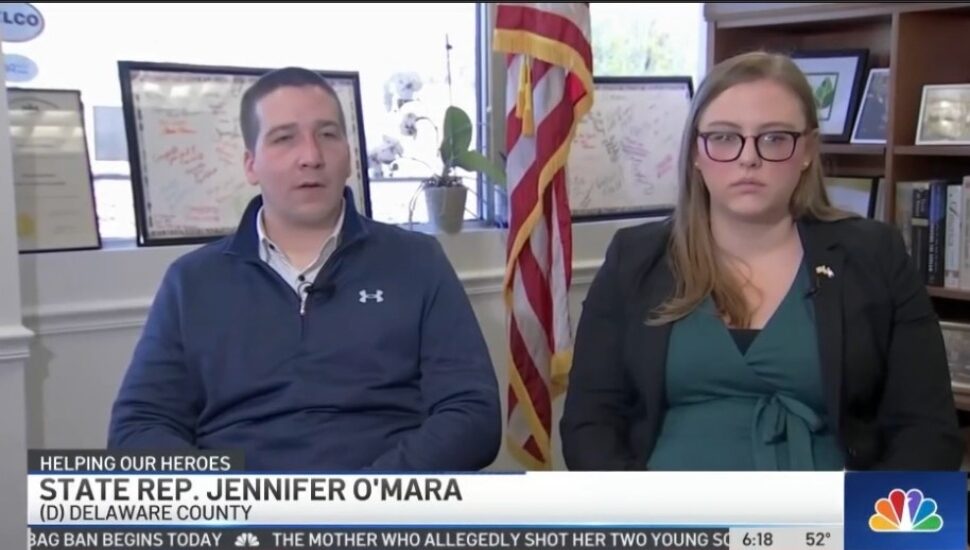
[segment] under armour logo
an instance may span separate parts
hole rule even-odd
[[[373,293],[369,293],[365,290],[359,290],[359,299],[360,303],[367,303],[370,299],[378,303],[383,302],[383,290],[378,290]]]

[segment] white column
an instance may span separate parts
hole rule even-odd
[[[5,77],[5,71],[0,71],[0,443],[0,539],[0,549],[27,549],[26,506],[26,400],[25,369],[29,352],[29,340],[32,335],[22,324],[18,247],[12,157]],[[0,60],[3,59],[2,40],[0,36]]]

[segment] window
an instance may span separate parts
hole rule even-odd
[[[302,4],[234,4],[230,7],[199,3],[175,5],[40,4],[46,25],[43,33],[32,42],[4,44],[5,52],[26,55],[39,65],[39,75],[24,87],[80,89],[85,106],[85,118],[102,238],[135,238],[135,224],[123,125],[116,113],[121,101],[117,60],[127,60],[274,68],[295,64],[313,69],[356,71],[360,72],[364,131],[368,149],[381,145],[384,135],[400,138],[402,107],[396,100],[401,97],[394,85],[403,75],[419,79],[422,87],[407,107],[418,109],[439,127],[446,107],[453,103],[466,111],[477,128],[478,102],[476,68],[476,4]],[[385,173],[371,178],[371,197],[375,219],[398,223],[408,221],[408,205],[422,178],[432,174],[430,167],[403,160],[393,174]],[[424,123],[416,137],[401,141],[408,155],[435,166],[434,129]],[[414,222],[426,221],[422,200],[418,201]],[[479,202],[471,198],[469,218],[479,217]],[[464,180],[477,193],[477,179],[471,175]],[[446,53],[446,35],[452,49]],[[451,83],[448,87],[448,53]]]
[[[693,77],[695,90],[705,70],[706,58],[703,38],[706,34],[701,3],[595,3],[590,6],[594,62],[594,71],[597,76],[624,76],[673,75]]]

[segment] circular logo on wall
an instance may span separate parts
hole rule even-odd
[[[44,19],[39,10],[29,3],[0,3],[0,37],[6,42],[24,42],[34,39],[43,31],[45,24]]]
[[[28,82],[36,77],[38,73],[38,67],[32,60],[24,56],[16,54],[5,54],[3,57],[5,69],[5,78],[8,83],[19,83]]]

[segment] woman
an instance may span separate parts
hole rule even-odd
[[[819,153],[819,128],[812,90],[797,66],[784,56],[752,52],[717,65],[697,91],[682,144],[680,196],[673,218],[618,231],[588,295],[579,325],[561,430],[564,455],[569,469],[596,470],[641,469],[730,470],[959,469],[962,449],[941,330],[925,287],[912,266],[899,232],[890,225],[852,216],[831,206],[825,193]]]

